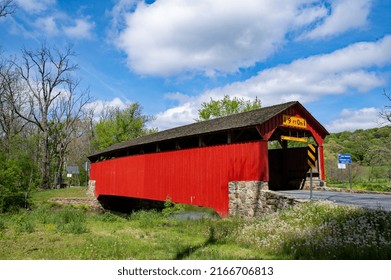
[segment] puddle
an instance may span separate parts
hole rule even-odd
[[[169,218],[174,220],[178,220],[182,221],[187,220],[191,220],[210,219],[214,219],[218,218],[217,214],[212,214],[204,212],[189,211],[185,211],[180,213],[171,215]]]

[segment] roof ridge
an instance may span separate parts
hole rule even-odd
[[[298,103],[298,101],[290,101],[288,102],[283,103],[279,104],[276,104],[247,111],[243,112],[241,112],[225,116],[218,117],[206,120],[199,121],[181,126],[176,127],[167,129],[166,130],[158,131],[157,133],[173,130],[180,128],[191,126],[202,123],[208,122],[212,122],[223,119],[233,117],[237,117],[241,115],[248,114],[251,112],[257,111],[261,111],[267,109],[269,109],[275,107],[280,107],[278,106],[284,107],[284,105],[288,105],[288,104],[292,105]],[[140,136],[143,137],[148,135],[143,135],[145,136]]]
[[[277,104],[248,111],[212,119],[193,123],[161,131],[151,134],[145,135],[119,143],[117,143],[90,156],[95,156],[107,153],[116,150],[124,149],[130,147],[135,146],[179,138],[204,134],[221,131],[238,128],[241,128],[263,123],[272,117],[280,113],[290,107],[298,103],[298,101],[292,101],[284,103]]]

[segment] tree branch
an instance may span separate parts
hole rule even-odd
[[[16,6],[13,2],[15,1],[11,0],[3,0],[1,1],[0,2],[0,17],[4,17],[8,15],[13,14],[15,12]]]
[[[381,118],[389,122],[391,122],[391,93],[387,93],[385,89],[383,89],[383,95],[387,98],[390,103],[390,105],[385,105],[383,110],[379,113],[380,117]]]

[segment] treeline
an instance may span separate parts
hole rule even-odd
[[[351,171],[354,182],[366,181],[369,182],[378,181],[391,182],[391,126],[384,126],[384,127],[362,130],[357,130],[353,132],[347,132],[333,133],[326,137],[324,145],[325,153],[325,163],[327,180],[332,183],[341,181],[341,170],[338,170],[338,153],[344,153],[351,154],[352,160]]]
[[[137,103],[128,104],[125,108],[106,106],[104,101],[96,102],[87,89],[81,88],[77,73],[78,66],[73,61],[75,56],[71,47],[59,48],[42,44],[40,48],[32,50],[26,49],[22,50],[19,57],[10,57],[4,53],[0,53],[0,212],[7,211],[14,207],[26,206],[28,202],[28,195],[32,190],[58,188],[68,183],[66,166],[77,166],[80,172],[78,176],[78,182],[86,182],[86,172],[84,168],[88,154],[116,143],[155,131],[146,128],[146,124],[153,117],[143,115],[141,106]]]

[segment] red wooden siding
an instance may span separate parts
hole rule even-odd
[[[253,180],[268,181],[268,155],[267,142],[249,142],[247,143],[235,144],[198,148],[151,154],[139,155],[125,157],[93,163],[91,167],[91,179],[96,181],[95,193],[97,197],[101,195],[111,195],[164,201],[168,196],[175,202],[210,207],[214,209],[220,216],[228,216],[228,181],[249,181]]]

